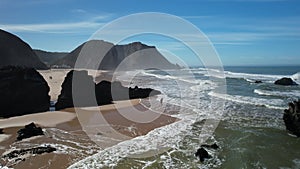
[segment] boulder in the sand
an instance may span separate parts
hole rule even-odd
[[[31,68],[26,68],[10,66],[6,67],[0,69],[0,116],[5,118],[14,116],[18,116],[32,113],[48,111],[50,106],[49,86],[45,80],[35,69]]]
[[[110,104],[112,103],[112,101],[133,99],[140,98],[144,98],[155,95],[160,94],[160,92],[156,90],[148,88],[138,88],[137,86],[134,88],[128,88],[123,86],[120,82],[116,81],[112,82],[106,81],[102,81],[97,84],[95,84],[92,77],[88,75],[87,71],[77,71],[71,70],[67,75],[62,85],[62,89],[57,102],[55,105],[56,110],[73,107],[83,107]],[[73,90],[76,95],[76,101],[75,106],[73,100],[74,95]],[[73,75],[75,74],[76,79],[73,81]],[[75,81],[76,85],[72,85]],[[92,97],[95,96],[95,98]]]
[[[284,112],[283,119],[287,130],[298,137],[300,137],[300,99],[297,101],[292,102],[294,103],[289,103],[289,108],[284,110]]]
[[[56,149],[56,148],[49,146],[40,146],[38,147],[30,148],[26,149],[14,150],[2,156],[2,158],[8,158],[9,160],[13,159],[17,159],[24,160],[27,156],[24,157],[24,155],[28,155],[29,154],[33,155],[37,154],[50,153],[57,150]]]
[[[205,149],[201,147],[202,148],[199,148],[195,154],[196,158],[197,156],[202,163],[205,159],[207,159],[211,158],[211,157]]]
[[[19,141],[23,139],[33,137],[33,136],[44,135],[43,131],[42,131],[41,127],[37,127],[34,123],[29,123],[31,124],[25,125],[25,127],[21,129],[16,133],[18,134],[17,139]]]
[[[0,134],[4,134],[3,129],[0,129]]]
[[[285,78],[282,78],[278,80],[276,80],[274,84],[279,85],[289,86],[293,85],[297,85],[297,83],[290,78],[289,78],[283,77]]]

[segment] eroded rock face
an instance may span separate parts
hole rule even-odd
[[[6,67],[0,69],[0,116],[5,118],[14,116],[18,116],[32,113],[48,111],[50,106],[49,86],[45,80],[35,69],[31,68],[26,68],[10,66]]]
[[[87,71],[77,71],[71,70],[67,75],[62,85],[62,89],[57,102],[55,105],[56,110],[73,107],[83,107],[110,104],[112,103],[112,101],[133,99],[140,98],[144,98],[155,95],[160,94],[159,91],[148,88],[145,89],[136,87],[134,88],[130,88],[124,87],[121,83],[117,81],[113,82],[106,81],[102,81],[97,84],[95,84],[92,77],[88,75]],[[74,98],[76,98],[76,103],[74,103]],[[74,76],[76,79],[72,80]],[[72,83],[76,83],[76,85]]]
[[[25,127],[21,129],[16,133],[18,134],[17,139],[19,141],[23,139],[29,138],[34,136],[43,135],[44,135],[43,131],[42,131],[41,127],[37,127],[34,123],[29,123],[31,124],[25,125]]]
[[[289,103],[289,108],[284,110],[284,112],[283,119],[287,130],[294,134],[298,137],[300,137],[300,99],[297,101],[292,102],[294,103]]]
[[[290,78],[282,78],[280,79],[274,82],[276,83],[273,84],[280,85],[288,86],[293,85],[299,85]]]

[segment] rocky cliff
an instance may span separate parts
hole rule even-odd
[[[12,34],[7,32],[0,29],[0,58],[1,62],[0,63],[0,67],[9,66],[19,66],[32,68],[41,69],[47,69],[46,65],[40,61],[39,57],[37,56],[29,45],[18,37]]]

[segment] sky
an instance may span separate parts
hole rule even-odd
[[[86,41],[99,29],[118,18],[132,14],[146,12],[159,12],[174,15],[184,19],[194,25],[206,35],[219,55],[221,62],[226,66],[262,66],[285,65],[300,65],[300,1],[296,0],[174,0],[170,1],[162,0],[121,0],[99,1],[69,0],[0,0],[0,28],[18,36],[26,42],[29,43],[32,48],[55,52],[60,51],[71,51]],[[200,63],[194,59],[193,52],[187,50],[185,46],[172,39],[155,35],[151,36],[147,35],[141,35],[134,37],[127,38],[126,42],[135,41],[141,41],[144,43],[155,46],[161,50],[166,50],[184,60],[188,65],[196,66]],[[172,61],[172,57],[167,58]]]

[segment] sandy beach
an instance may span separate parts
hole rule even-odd
[[[3,166],[7,166],[15,168],[66,168],[75,162],[98,152],[99,151],[123,141],[146,134],[152,130],[172,123],[180,119],[167,115],[152,111],[141,104],[141,99],[118,101],[113,104],[94,107],[74,108],[68,108],[60,111],[44,112],[15,117],[4,119],[0,119],[0,126],[5,134],[1,134],[0,141],[0,154],[5,154],[14,149],[18,149],[34,147],[42,145],[49,145],[54,147],[58,150],[52,153],[31,156],[27,157],[24,161],[6,160],[1,159],[0,164]],[[65,76],[69,70],[56,70],[52,71],[45,71],[41,72],[44,77],[47,81],[50,87],[51,100],[55,100],[60,92],[60,88]],[[20,141],[16,141],[17,133],[18,130],[33,121],[38,126],[42,127],[45,135],[43,136],[37,136]]]

